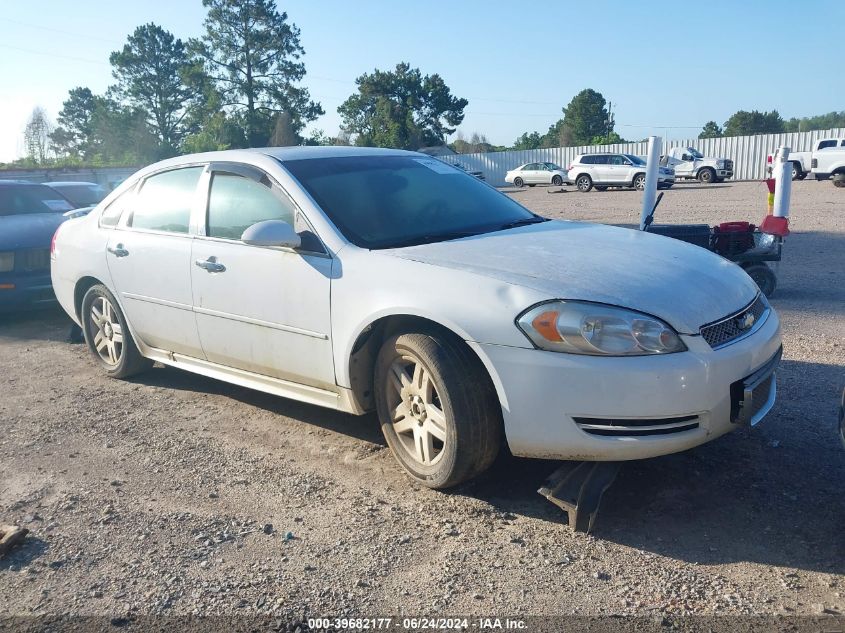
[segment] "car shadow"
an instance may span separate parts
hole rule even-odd
[[[132,383],[190,392],[219,395],[280,416],[291,418],[304,423],[373,444],[386,446],[376,415],[372,413],[362,416],[354,415],[285,398],[243,387],[172,367],[157,365],[152,369],[128,380]]]

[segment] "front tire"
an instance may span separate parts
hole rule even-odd
[[[711,184],[715,182],[716,176],[715,171],[711,168],[704,168],[699,171],[698,178],[699,181],[704,184]]]
[[[108,376],[115,378],[126,378],[149,369],[154,363],[141,355],[128,328],[126,320],[115,298],[103,284],[95,284],[84,295],[81,307],[81,317],[85,341],[94,356]]]
[[[563,185],[562,184],[562,180],[561,176],[558,175],[554,175],[551,181],[552,185],[557,186]]]
[[[437,333],[414,332],[395,335],[385,341],[377,357],[374,377],[376,406],[383,434],[394,456],[410,477],[431,488],[440,489],[455,486],[480,474],[492,464],[500,449],[503,425],[501,411],[492,382],[478,360],[466,346],[448,336]]]
[[[777,277],[770,267],[763,263],[753,264],[745,268],[745,271],[757,285],[760,290],[766,297],[770,297],[774,294],[777,284]]]
[[[592,189],[593,185],[592,180],[588,175],[584,174],[579,176],[576,180],[576,186],[578,190],[584,193],[588,192]]]

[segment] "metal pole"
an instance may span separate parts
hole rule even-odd
[[[781,147],[778,151],[777,162],[773,168],[773,175],[775,179],[775,187],[773,213],[774,217],[789,217],[791,192],[792,172],[792,163],[788,159],[790,151],[790,147]]]
[[[646,173],[645,185],[643,193],[641,217],[640,222],[640,230],[644,230],[646,217],[650,214],[654,207],[656,199],[657,186],[659,163],[662,145],[662,141],[661,137],[655,136],[650,136],[648,142],[648,149]]]

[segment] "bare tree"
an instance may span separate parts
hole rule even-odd
[[[27,157],[39,164],[44,164],[47,160],[51,151],[51,144],[50,135],[54,129],[48,118],[45,110],[37,105],[33,110],[29,120],[24,131],[24,138]]]

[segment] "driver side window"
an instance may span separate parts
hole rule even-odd
[[[294,227],[296,212],[292,202],[275,193],[269,186],[246,177],[226,172],[214,172],[212,179],[207,212],[207,223],[206,234],[210,237],[239,240],[246,229],[256,223],[267,220],[282,220]]]

